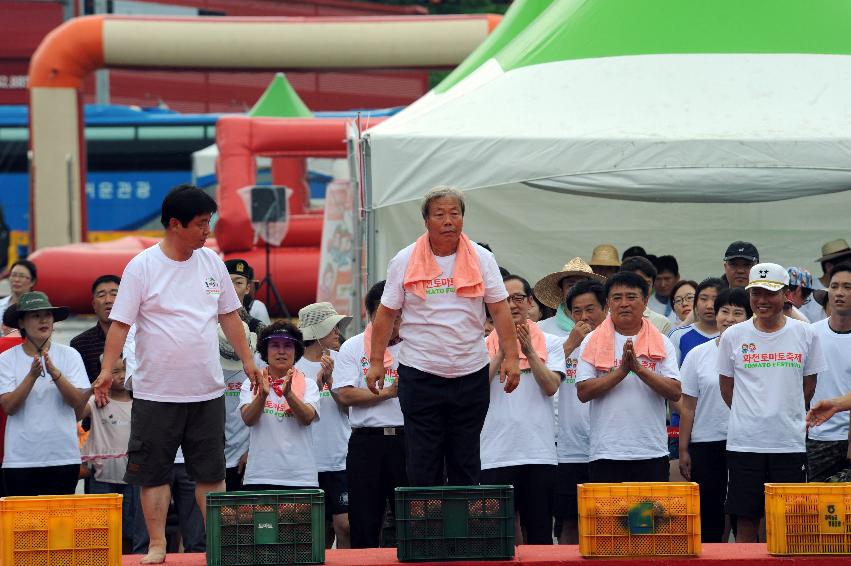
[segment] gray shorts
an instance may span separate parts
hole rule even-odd
[[[173,464],[178,448],[182,447],[188,476],[197,482],[210,483],[225,480],[224,436],[225,416],[224,395],[207,401],[183,403],[158,402],[139,399],[134,399],[131,414],[131,432],[128,448],[128,464],[124,479],[127,483],[144,487],[153,487],[170,483]]]

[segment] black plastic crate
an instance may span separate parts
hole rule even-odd
[[[397,536],[397,556],[400,561],[409,562],[463,560],[508,560],[514,557],[514,513],[513,486],[450,486],[426,488],[397,488],[395,501]]]
[[[207,565],[212,566],[241,566],[275,564],[322,564],[325,560],[325,539],[324,522],[325,518],[324,491],[315,489],[306,490],[212,493],[207,496]]]

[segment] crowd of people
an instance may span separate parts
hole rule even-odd
[[[121,276],[104,273],[91,287],[96,323],[65,346],[53,341],[54,325],[70,314],[37,289],[37,266],[21,259],[10,268],[11,295],[0,300],[4,336],[0,341],[0,399],[5,425],[0,488],[5,495],[71,494],[83,476],[86,492],[124,495],[124,551],[144,554],[143,563],[163,563],[168,550],[167,517],[173,509],[185,551],[204,550],[205,495],[219,491],[321,488],[325,492],[328,546],[363,548],[394,544],[383,528],[398,486],[513,484],[520,544],[575,544],[578,539],[577,484],[595,482],[692,480],[699,483],[703,541],[728,541],[731,527],[738,542],[758,541],[764,482],[851,481],[848,435],[851,382],[851,249],[843,239],[824,244],[819,260],[824,273],[816,279],[805,269],[763,261],[755,245],[736,240],[719,257],[719,276],[683,278],[673,255],[652,256],[637,245],[621,253],[610,243],[595,247],[588,262],[577,256],[535,283],[501,268],[491,250],[470,240],[463,231],[464,194],[446,186],[431,190],[421,204],[426,233],[391,259],[386,278],[367,290],[364,307],[370,321],[364,332],[344,339],[350,319],[325,302],[301,308],[297,322],[270,319],[264,305],[253,297],[255,272],[242,258],[224,262],[204,245],[217,203],[201,190],[185,184],[168,193],[162,204],[163,241],[134,257]]]

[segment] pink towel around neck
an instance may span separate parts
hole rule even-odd
[[[607,371],[615,366],[615,362],[622,352],[615,352],[615,330],[611,317],[607,316],[603,323],[595,329],[582,353],[582,359],[591,364],[597,369]],[[663,336],[647,319],[642,318],[642,327],[638,334],[633,340],[633,344],[636,357],[645,357],[655,361],[662,360],[667,356]]]
[[[466,235],[462,233],[457,247],[453,278],[455,292],[458,297],[471,298],[484,297],[484,284],[479,263],[478,255],[473,244]],[[418,238],[406,268],[403,284],[405,289],[423,299],[426,298],[426,285],[431,281],[439,277],[442,273],[429,244],[427,232]]]
[[[547,359],[547,355],[546,337],[535,322],[528,320],[526,322],[532,343],[532,347],[542,361],[546,363]],[[496,357],[499,347],[499,339],[496,331],[492,331],[488,336],[486,340],[486,345],[491,358]],[[518,340],[519,362],[519,366],[521,370],[525,370],[530,369],[530,364],[527,358],[523,353]]]
[[[369,323],[364,332],[364,349],[367,360],[371,358],[372,332],[373,328],[371,323]],[[385,348],[383,366],[387,369],[392,368],[394,360],[389,348]]]

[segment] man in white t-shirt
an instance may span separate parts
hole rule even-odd
[[[585,337],[602,323],[607,315],[605,289],[598,281],[587,280],[578,282],[570,291],[565,301],[565,305],[576,325],[562,345],[565,352],[565,376],[560,385],[558,396],[558,415],[557,446],[558,468],[554,502],[554,516],[562,521],[562,527],[558,537],[560,544],[578,544],[578,508],[577,485],[589,482],[588,468],[590,445],[590,423],[589,404],[579,401],[576,390],[576,375],[581,344]]]
[[[828,285],[828,299],[832,316],[812,325],[819,339],[827,364],[827,369],[819,374],[812,405],[816,407],[819,401],[840,397],[851,391],[851,263],[834,265]],[[849,424],[849,413],[842,413],[823,425],[808,429],[807,453],[810,481],[851,481],[851,455],[848,442]]]
[[[403,339],[400,353],[398,398],[405,418],[407,465],[410,484],[417,486],[443,485],[445,476],[451,485],[477,485],[481,470],[479,440],[489,404],[488,355],[484,340],[485,308],[489,309],[506,361],[500,379],[509,393],[519,385],[519,364],[516,335],[506,300],[507,292],[493,254],[473,242],[463,233],[464,199],[462,191],[449,187],[436,187],[427,193],[421,206],[426,232],[413,244],[400,251],[389,263],[387,282],[375,319],[367,386],[377,396],[385,378],[384,355],[396,317],[401,313],[400,335]]]
[[[504,280],[513,321],[516,327],[521,355],[521,377],[519,387],[509,395],[495,378],[504,359],[495,339],[488,338],[490,358],[490,406],[481,435],[482,483],[490,485],[513,485],[515,506],[524,536],[523,544],[552,544],[552,504],[557,465],[552,397],[558,389],[565,367],[561,338],[543,333],[527,316],[533,300],[531,285],[519,275],[507,275]]]
[[[579,282],[590,280],[604,283],[606,278],[593,272],[592,267],[579,257],[574,257],[561,270],[547,275],[537,282],[534,287],[534,294],[537,299],[547,306],[556,309],[556,315],[538,322],[540,329],[546,333],[565,338],[570,334],[575,324],[564,302],[572,287]],[[617,255],[615,250],[615,261]]]
[[[666,421],[666,401],[677,401],[680,397],[679,372],[674,348],[668,339],[643,317],[649,294],[649,286],[643,278],[630,271],[622,271],[611,277],[605,285],[609,317],[583,340],[580,350],[576,377],[578,398],[583,402],[590,402],[590,431],[589,478],[594,483],[668,481],[669,467]]]
[[[826,369],[818,338],[811,325],[785,316],[783,311],[788,274],[782,266],[772,263],[759,263],[750,270],[749,280],[750,302],[754,317],[725,331],[719,341],[718,364],[721,395],[731,409],[727,437],[727,453],[728,483],[725,511],[737,517],[737,542],[756,542],[758,525],[764,512],[764,482],[797,483],[807,481],[807,469],[805,439],[805,408],[815,391],[817,375]]]
[[[321,302],[305,306],[299,312],[299,328],[303,335],[305,349],[303,357],[294,365],[308,378],[315,381],[319,390],[321,419],[311,425],[319,486],[325,493],[326,524],[332,525],[326,537],[326,545],[329,549],[336,541],[336,548],[350,548],[349,505],[346,468],[346,457],[350,431],[347,409],[332,396],[332,378],[335,361],[340,345],[342,328],[350,322],[352,317],[338,314],[331,303]]]
[[[349,496],[349,514],[352,548],[374,548],[379,546],[386,505],[394,506],[395,488],[406,486],[404,421],[397,396],[398,388],[398,353],[402,343],[399,334],[400,315],[394,324],[385,358],[385,385],[376,397],[366,386],[365,377],[368,370],[372,328],[370,323],[364,332],[349,339],[342,345],[335,361],[332,390],[340,404],[349,407],[349,418],[351,429],[346,462]],[[383,280],[370,287],[365,298],[365,305],[370,322],[372,321],[379,306],[385,285]]]
[[[217,322],[243,363],[246,374],[255,388],[262,374],[256,367],[237,311],[241,306],[224,263],[213,251],[203,246],[210,231],[210,218],[217,208],[214,199],[196,187],[183,184],[170,191],[163,200],[161,219],[166,234],[163,241],[135,256],[125,269],[117,298],[110,314],[111,324],[106,340],[101,372],[93,386],[99,407],[106,404],[114,366],[131,326],[136,324],[135,351],[137,365],[133,379],[134,401],[125,482],[141,486],[141,501],[150,538],[148,553],[140,562],[144,564],[163,563],[166,555],[165,520],[171,494],[169,484],[177,449],[182,446],[188,473],[196,482],[196,499],[203,514],[206,510],[205,494],[225,489],[224,428],[224,382],[219,357]]]

